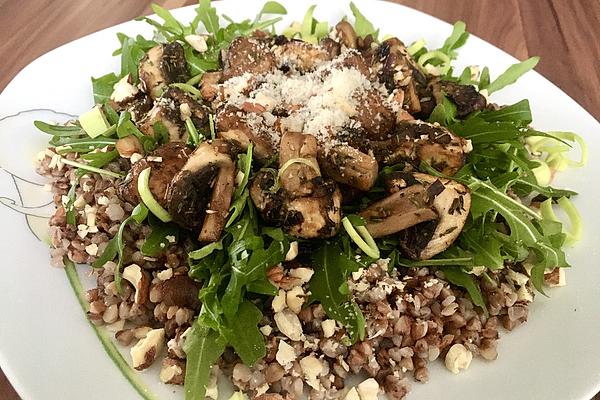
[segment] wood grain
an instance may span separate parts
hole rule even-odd
[[[449,22],[453,22],[459,19],[465,21],[469,31],[520,59],[535,55],[543,57],[536,70],[548,78],[588,110],[595,118],[600,119],[600,21],[600,0],[487,0],[470,1],[458,0],[392,0],[398,3],[423,11]],[[64,0],[60,1],[42,0],[0,0],[0,35],[3,39],[0,43],[0,91],[26,65],[49,50],[82,36],[150,12],[150,0]],[[0,399],[7,400],[20,399],[0,371]],[[167,0],[157,2],[167,8],[174,8],[196,2],[192,0]]]

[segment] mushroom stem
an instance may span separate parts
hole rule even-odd
[[[320,152],[319,157],[320,164],[325,175],[330,177],[337,182],[342,183],[363,191],[367,191],[371,189],[375,183],[378,173],[378,164],[375,158],[349,146],[337,146],[329,150],[327,154]]]
[[[222,166],[217,175],[214,186],[211,198],[206,211],[206,215],[199,237],[199,242],[214,242],[218,240],[225,225],[234,189],[235,171],[235,167],[232,161]]]

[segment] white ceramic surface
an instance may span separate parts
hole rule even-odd
[[[87,110],[92,104],[90,76],[99,76],[118,68],[118,60],[109,56],[117,46],[116,32],[151,35],[151,28],[142,22],[129,22],[82,38],[45,54],[22,70],[0,96],[0,203],[13,207],[0,207],[0,253],[3,265],[0,269],[0,364],[23,399],[134,399],[140,397],[108,357],[82,312],[62,270],[49,267],[48,247],[34,236],[42,237],[50,198],[42,189],[43,180],[31,170],[33,156],[44,147],[46,138],[31,125],[34,119],[61,121]],[[439,364],[433,365],[430,383],[423,385],[415,383],[409,399],[580,399],[590,399],[600,388],[600,275],[598,241],[600,234],[599,188],[595,183],[600,171],[600,124],[574,101],[538,73],[529,73],[517,84],[492,97],[495,102],[509,103],[525,98],[530,99],[536,127],[543,130],[568,130],[580,133],[589,144],[590,162],[584,169],[566,171],[557,182],[581,193],[574,201],[585,219],[585,233],[582,241],[567,253],[573,268],[567,271],[568,287],[550,291],[550,299],[539,295],[530,311],[529,322],[512,333],[501,335],[498,360],[490,363],[475,360],[468,371],[454,377]],[[378,1],[355,1],[360,9],[385,33],[393,33],[408,43],[423,36],[433,48],[440,45],[451,30],[450,25],[409,8]],[[493,77],[516,59],[474,36],[460,52],[458,67],[475,64],[489,66]],[[215,4],[218,9],[236,20],[254,16],[264,2],[224,0]],[[183,399],[180,389],[158,383],[158,372],[155,368],[140,374],[150,391],[162,399]],[[316,18],[336,22],[349,10],[346,1],[320,2],[315,13]],[[289,12],[283,24],[300,19],[310,3],[302,1],[282,0]],[[177,17],[187,20],[192,14],[191,7],[174,12]],[[79,273],[84,279],[87,269],[82,268]]]

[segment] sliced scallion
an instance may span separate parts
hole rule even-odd
[[[377,260],[380,256],[380,251],[375,242],[373,238],[365,226],[360,226],[354,227],[350,220],[345,216],[342,221],[344,228],[350,237],[363,252],[368,256]]]
[[[61,158],[60,161],[64,164],[79,168],[83,170],[115,178],[120,179],[124,177],[124,175],[119,173],[114,172],[99,168],[94,167],[90,165],[85,164],[64,158]]]
[[[168,212],[157,202],[150,190],[149,185],[149,181],[151,169],[152,168],[148,167],[141,172],[138,178],[138,191],[140,195],[141,199],[148,209],[158,218],[165,223],[169,222],[173,219]]]

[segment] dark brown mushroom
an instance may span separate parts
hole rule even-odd
[[[180,89],[175,87],[169,87],[156,102],[154,106],[140,123],[140,131],[149,136],[157,137],[156,123],[160,123],[165,128],[168,135],[168,141],[187,141],[188,135],[187,129],[185,125],[185,119],[191,118],[193,125],[200,131],[208,131],[208,118],[209,112],[207,108],[200,104]]]
[[[316,178],[321,176],[317,159],[317,141],[315,137],[310,135],[292,132],[287,132],[281,137],[279,158],[280,180],[282,189],[286,192],[286,196],[293,198],[305,196],[309,196],[315,191]]]
[[[475,111],[482,110],[487,106],[487,101],[485,97],[478,92],[474,86],[470,85],[463,85],[453,82],[436,79],[430,83],[434,97],[437,104],[440,104],[445,96],[456,105],[457,117],[462,118]]]
[[[372,151],[377,160],[385,164],[394,164],[402,161],[414,163],[417,167],[421,161],[425,161],[446,175],[453,175],[464,165],[467,155],[471,150],[470,141],[456,135],[448,129],[437,124],[432,124],[420,121],[403,121],[397,124],[394,132],[389,139],[381,141],[360,141],[355,138],[355,145],[364,152]]]
[[[144,92],[148,93],[152,98],[158,98],[166,88],[168,84],[178,82],[186,82],[189,78],[186,61],[183,48],[178,42],[174,42],[158,45],[150,49],[141,60],[139,66],[139,76]]]
[[[207,72],[203,74],[200,83],[200,90],[202,98],[206,101],[209,102],[213,101],[218,95],[218,84],[221,82],[223,75],[222,71],[218,71],[214,72]]]
[[[366,227],[370,234],[375,238],[381,237],[396,233],[422,222],[434,220],[438,218],[438,213],[432,208],[432,199],[429,195],[427,186],[420,184],[416,184],[402,189],[379,201],[372,204],[359,214],[365,219],[367,223]]]
[[[211,241],[218,240],[222,231],[229,208],[233,191],[235,168],[231,155],[231,149],[228,144],[220,140],[216,140],[211,143],[205,142],[199,145],[189,158],[179,173],[173,178],[166,194],[168,210],[174,222],[187,229],[197,229],[201,227],[200,241]]]
[[[126,178],[119,186],[119,194],[122,199],[133,204],[139,203],[140,199],[137,187],[139,174],[148,167],[151,167],[149,182],[150,191],[161,206],[165,207],[167,203],[166,198],[167,189],[173,178],[181,169],[187,161],[192,151],[188,146],[180,142],[170,142],[157,148],[147,157],[140,160],[133,164]]]
[[[321,63],[332,59],[330,52],[321,46],[298,40],[290,40],[283,44],[272,48],[278,68],[287,71],[291,70],[305,73],[313,70]]]
[[[342,20],[335,26],[336,32],[340,42],[348,48],[357,48],[358,44],[358,38],[356,33],[353,27],[348,21]]]
[[[248,73],[255,75],[263,74],[274,71],[276,65],[275,58],[269,46],[268,41],[257,38],[239,37],[232,41],[228,49],[224,60],[223,79],[225,80]]]
[[[406,190],[418,185],[430,185],[428,190],[435,194],[431,204],[438,216],[437,220],[433,220],[416,225],[400,232],[400,246],[407,255],[414,259],[428,259],[445,250],[458,238],[465,224],[470,210],[471,200],[469,189],[465,186],[455,181],[420,173],[413,173],[412,177],[418,183],[401,190]]]
[[[322,169],[324,175],[331,178],[337,182],[356,188],[362,191],[367,191],[371,189],[375,183],[378,173],[378,164],[375,158],[352,147],[346,145],[342,146],[335,146],[326,152],[322,150],[319,154],[319,163]]]

